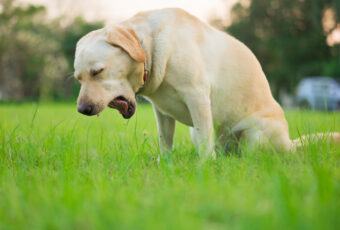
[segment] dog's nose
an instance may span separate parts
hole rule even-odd
[[[81,104],[79,105],[78,105],[77,109],[79,113],[81,113],[85,115],[94,115],[92,114],[94,109],[93,110],[93,105],[89,104]]]

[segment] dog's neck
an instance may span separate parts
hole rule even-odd
[[[142,94],[145,89],[147,84],[150,80],[150,73],[149,69],[150,67],[148,59],[149,55],[147,53],[146,48],[143,42],[143,40],[140,40],[140,43],[143,48],[146,57],[146,61],[145,61],[143,66],[144,70],[143,77],[143,86],[140,88],[138,90],[136,94],[137,95]]]
[[[142,87],[138,90],[136,94],[148,97],[152,95],[156,91],[163,81],[163,74],[158,74],[161,72],[155,64],[153,59],[155,55],[154,55],[156,47],[154,46],[156,45],[153,40],[153,29],[148,24],[144,25],[139,23],[135,23],[125,22],[127,26],[135,30],[137,36],[145,53],[146,59],[144,66],[144,74],[146,78]],[[156,62],[157,64],[157,59]]]
[[[149,67],[151,67],[147,64],[149,63],[148,61],[148,57],[145,46],[144,47],[143,40],[140,41],[142,47],[143,47],[144,52],[146,57],[146,61],[144,63],[144,71],[143,80],[145,85],[147,79],[149,76]]]
[[[148,80],[149,80],[149,72],[147,68],[147,64],[145,61],[143,66],[144,70],[143,81],[143,86],[141,88],[140,87],[136,93],[136,95],[138,95],[142,93],[143,92]]]

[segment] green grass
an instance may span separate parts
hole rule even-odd
[[[86,117],[76,113],[76,106],[72,104],[39,104],[4,104],[0,105],[0,229],[260,229],[340,229],[340,147],[320,141],[306,146],[297,154],[279,154],[269,151],[244,151],[241,156],[236,154],[227,155],[219,155],[216,161],[201,162],[198,157],[191,143],[188,128],[178,124],[176,128],[175,147],[172,159],[166,162],[157,163],[158,146],[156,124],[151,106],[145,105],[138,107],[136,116],[127,122],[115,111],[109,109],[98,117]],[[340,130],[340,113],[305,112],[289,111],[286,115],[290,125],[291,136],[295,138],[300,134]]]

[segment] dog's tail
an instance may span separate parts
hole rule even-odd
[[[295,150],[302,147],[305,144],[316,141],[335,142],[335,143],[340,144],[340,133],[336,132],[331,132],[329,133],[319,133],[302,136],[301,137],[294,140],[292,140],[292,144],[291,149]]]

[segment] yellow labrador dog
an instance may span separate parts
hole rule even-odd
[[[195,17],[180,9],[164,9],[140,13],[129,19],[119,24],[94,31],[81,38],[77,45],[74,65],[76,78],[82,84],[78,99],[78,112],[87,115],[94,115],[98,114],[107,107],[118,109],[124,118],[129,118],[135,113],[136,105],[135,95],[139,94],[144,96],[152,102],[157,120],[161,154],[172,149],[176,120],[191,127],[191,132],[194,143],[198,148],[200,155],[214,157],[214,136],[226,147],[230,139],[245,140],[250,146],[265,145],[270,144],[278,150],[289,150],[298,145],[298,141],[290,141],[288,127],[283,111],[272,95],[267,80],[259,63],[255,56],[244,44],[227,34],[217,30],[202,22]],[[328,134],[330,139],[340,139],[339,133]]]

